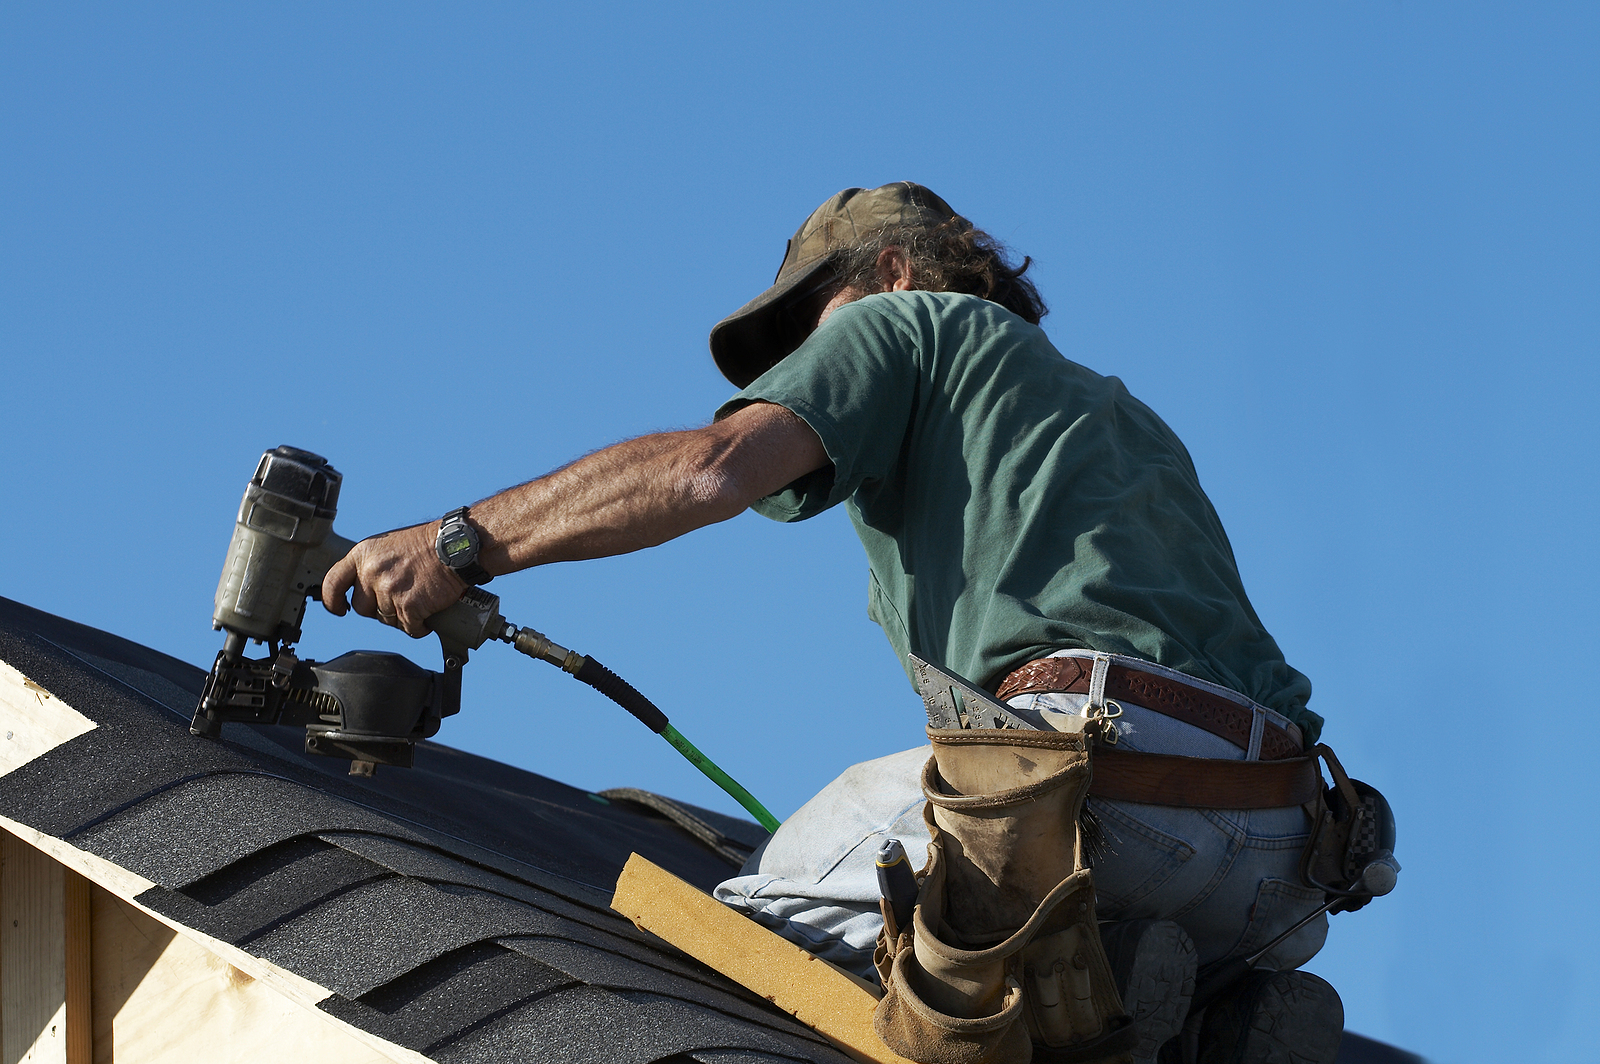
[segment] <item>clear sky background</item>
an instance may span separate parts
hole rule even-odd
[[[1183,437],[1228,529],[1257,611],[1316,689],[1313,702],[1346,766],[1392,798],[1405,871],[1393,896],[1334,920],[1328,946],[1312,965],[1342,991],[1351,1027],[1445,1061],[1600,1060],[1595,771],[1596,521],[1600,18],[1594,5],[1406,2],[1298,4],[778,5],[7,5],[0,19],[0,497],[13,545],[0,556],[0,593],[207,665],[221,644],[208,625],[212,596],[240,495],[262,449],[285,442],[327,455],[346,477],[338,528],[354,537],[433,517],[625,436],[701,423],[730,392],[705,351],[709,326],[768,285],[795,226],[836,189],[913,178],[1037,262],[1050,336],[1067,357],[1122,379]],[[886,641],[865,616],[866,563],[842,512],[790,527],[747,514],[658,550],[497,579],[506,615],[604,661],[661,704],[682,731],[784,816],[850,763],[918,744],[924,717]],[[490,645],[467,667],[464,710],[438,738],[588,788],[635,785],[732,812],[738,808],[625,713],[553,669]],[[301,652],[323,659],[354,648],[399,649],[436,668],[438,647],[314,607]]]

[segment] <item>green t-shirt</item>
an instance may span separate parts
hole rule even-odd
[[[974,295],[914,291],[873,295],[842,307],[799,348],[717,411],[719,418],[754,400],[774,402],[796,413],[817,433],[832,463],[755,504],[756,511],[781,522],[806,519],[843,501],[865,548],[870,565],[869,616],[882,627],[903,663],[909,651],[993,689],[1010,670],[1061,647],[1134,655],[1225,686],[1291,718],[1311,742],[1321,729],[1321,718],[1305,709],[1311,683],[1290,666],[1246,599],[1230,544],[1181,441],[1114,377],[1103,377],[1062,357],[1038,327]]]

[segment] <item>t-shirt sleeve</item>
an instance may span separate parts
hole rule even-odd
[[[722,406],[715,415],[719,419],[752,402],[765,401],[783,406],[804,420],[818,435],[832,464],[803,477],[751,506],[768,518],[786,522],[807,519],[849,498],[864,483],[888,476],[898,460],[916,399],[919,343],[911,324],[874,308],[870,298],[841,307],[795,351]]]

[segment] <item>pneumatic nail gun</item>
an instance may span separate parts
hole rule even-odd
[[[295,651],[308,598],[319,597],[323,577],[355,544],[332,530],[342,478],[320,455],[282,445],[263,455],[242,499],[215,600],[213,627],[227,632],[191,724],[192,734],[218,738],[224,721],[305,725],[306,752],[352,759],[351,774],[371,775],[376,764],[411,766],[415,742],[435,735],[442,720],[460,710],[462,669],[470,652],[507,631],[498,596],[470,587],[459,602],[429,620],[443,647],[443,672],[425,670],[400,654],[355,650],[323,663],[297,658]],[[243,655],[248,640],[266,644],[266,656],[253,659]]]
[[[205,684],[190,730],[193,735],[219,739],[224,721],[306,726],[306,752],[351,759],[351,775],[371,776],[377,764],[412,766],[415,744],[436,734],[444,717],[457,713],[461,705],[461,672],[470,652],[491,639],[503,641],[524,655],[552,664],[611,699],[656,733],[748,810],[770,832],[780,824],[765,807],[678,731],[654,703],[593,658],[562,647],[537,630],[509,623],[499,612],[500,598],[471,586],[454,605],[428,619],[429,628],[439,637],[444,655],[443,672],[429,672],[394,652],[352,651],[325,663],[299,659],[295,653],[308,598],[319,597],[325,574],[356,545],[332,530],[342,478],[320,455],[282,445],[263,455],[242,499],[215,600],[213,627],[228,633]],[[248,659],[243,652],[250,640],[266,645],[266,656]]]

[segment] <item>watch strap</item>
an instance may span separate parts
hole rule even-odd
[[[453,570],[460,577],[470,585],[485,585],[493,579],[492,575],[478,563],[475,561]]]

